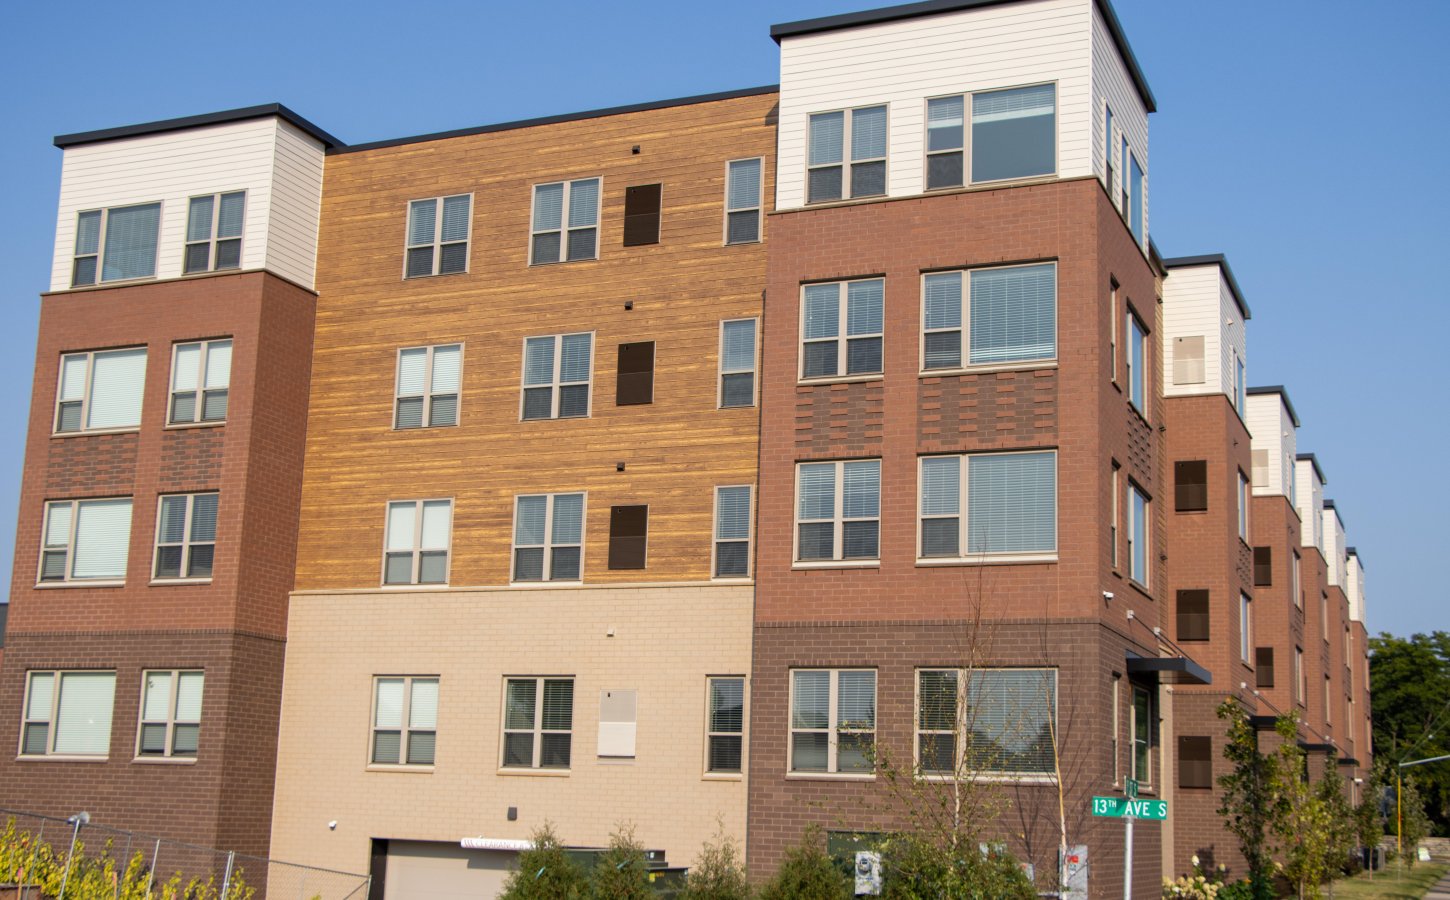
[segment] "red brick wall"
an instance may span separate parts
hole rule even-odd
[[[1300,546],[1301,524],[1297,513],[1284,495],[1267,495],[1254,497],[1252,525],[1253,545],[1271,547],[1272,584],[1254,586],[1255,647],[1271,647],[1274,651],[1274,686],[1259,688],[1260,696],[1270,704],[1261,709],[1262,714],[1271,715],[1274,709],[1289,711],[1295,707],[1293,665],[1295,646],[1303,646],[1305,630],[1305,613],[1291,593],[1293,553],[1304,553]]]

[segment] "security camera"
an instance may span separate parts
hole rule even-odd
[[[1112,601],[1115,596],[1113,592],[1105,590],[1101,592],[1104,600],[1108,601]]]

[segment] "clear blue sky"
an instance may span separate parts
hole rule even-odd
[[[1303,422],[1298,447],[1317,454],[1366,567],[1370,628],[1401,633],[1450,628],[1450,598],[1438,571],[1450,550],[1450,489],[1438,470],[1450,441],[1450,406],[1445,397],[1450,310],[1444,261],[1450,256],[1449,104],[1443,90],[1450,3],[1434,0],[1371,4],[1341,0],[1217,0],[1211,3],[1116,0],[1116,8],[1159,103],[1151,124],[1151,233],[1165,256],[1226,252],[1254,313],[1249,335],[1249,383],[1286,385]],[[49,141],[60,134],[279,101],[351,143],[777,82],[777,48],[767,35],[773,23],[885,5],[867,0],[738,0],[727,5],[651,0],[630,3],[322,2],[254,0],[243,7],[175,2],[11,3],[0,16],[0,90],[5,116],[0,151],[0,385],[0,557],[0,582],[9,577],[40,292],[47,287],[61,156]]]

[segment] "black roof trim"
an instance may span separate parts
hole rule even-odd
[[[1298,741],[1299,748],[1307,752],[1324,752],[1337,754],[1339,749],[1336,745],[1328,743],[1313,743],[1302,741]]]
[[[1296,460],[1302,461],[1306,460],[1311,462],[1314,470],[1318,476],[1321,483],[1327,485],[1328,481],[1316,457],[1313,453],[1300,453],[1296,455]]]
[[[1343,516],[1337,508],[1334,501],[1331,499],[1325,499],[1323,504],[1325,509],[1332,511],[1343,527],[1347,525]]]
[[[1338,765],[1345,766],[1356,767],[1360,765],[1360,763],[1356,758],[1350,757],[1346,757],[1338,759]]]
[[[262,105],[134,125],[55,136],[53,142],[56,147],[63,148],[120,139],[274,116],[283,119],[316,139],[329,149],[344,146],[343,142],[280,103]]]
[[[1346,547],[1346,555],[1354,557],[1362,570],[1364,567],[1363,560],[1355,547]]]
[[[1158,675],[1162,673],[1177,673],[1186,676],[1184,683],[1193,683],[1207,685],[1212,683],[1212,673],[1188,657],[1151,657],[1129,656],[1126,661],[1126,670],[1129,675]]]
[[[1163,261],[1166,269],[1214,264],[1219,266],[1222,270],[1237,304],[1246,321],[1252,318],[1250,309],[1244,298],[1234,275],[1224,254],[1205,254],[1200,255],[1170,258]]]
[[[919,2],[772,25],[770,36],[779,44],[783,38],[864,25],[875,24],[923,16],[1012,3],[1021,0],[923,0]],[[1149,113],[1156,112],[1156,102],[1127,39],[1120,22],[1109,0],[1094,0],[1104,17],[1106,24],[1129,71],[1130,76]]]
[[[1245,393],[1249,395],[1260,395],[1275,394],[1279,395],[1284,406],[1289,413],[1293,424],[1296,428],[1302,425],[1291,402],[1286,388],[1280,384],[1271,386],[1248,387]]]
[[[1249,724],[1257,731],[1270,731],[1275,729],[1277,724],[1277,717],[1269,715],[1251,715],[1249,718]]]
[[[393,139],[389,139],[336,147],[330,153],[345,153],[399,146],[427,141],[468,136],[597,118],[620,114],[656,110],[701,103],[727,100],[776,93],[780,89],[777,84],[656,101],[479,126]]]

